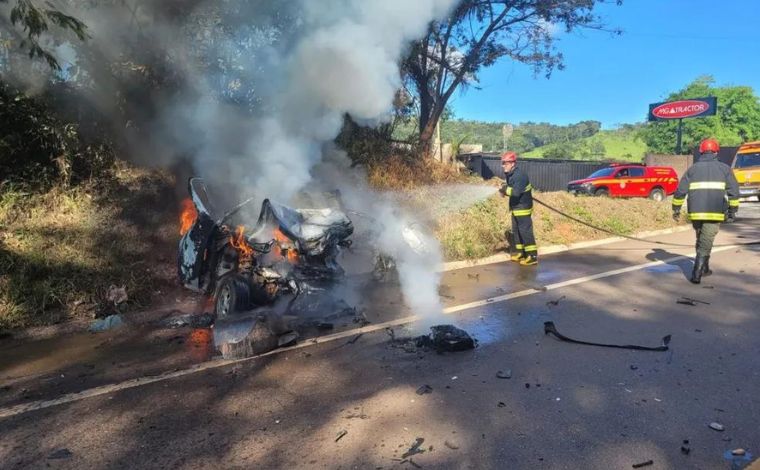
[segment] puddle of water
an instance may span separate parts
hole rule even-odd
[[[507,318],[503,317],[490,315],[486,316],[467,318],[460,318],[454,325],[468,332],[471,336],[477,340],[479,345],[482,346],[495,343],[504,339],[508,336],[511,329],[507,322]]]
[[[746,451],[744,455],[733,455],[732,450],[728,450],[724,452],[723,458],[730,462],[730,470],[740,470],[745,468],[751,462],[753,457],[751,453]]]
[[[647,267],[644,271],[648,273],[662,273],[681,272],[681,268],[679,266],[668,264],[663,264]]]

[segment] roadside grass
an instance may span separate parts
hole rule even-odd
[[[0,194],[0,320],[0,330],[55,323],[74,318],[89,318],[116,312],[106,299],[109,286],[125,286],[129,300],[118,307],[123,311],[144,307],[175,284],[176,228],[174,224],[176,205],[171,177],[161,172],[137,169],[119,165],[112,180],[96,186],[81,186],[69,189],[56,187],[44,193],[29,193],[5,187]]]
[[[460,211],[442,215],[437,220],[436,234],[441,243],[445,260],[462,260],[479,258],[495,254],[506,249],[505,233],[511,226],[506,198],[496,195]],[[642,198],[630,199],[587,197],[577,197],[565,192],[536,192],[535,196],[547,204],[580,220],[618,234],[626,235],[646,231],[677,227],[671,216],[670,202],[657,202]],[[568,219],[534,202],[534,212],[533,216],[534,230],[539,247],[557,244],[567,244],[610,237],[611,235]]]
[[[367,168],[368,183],[374,188],[380,190],[408,190],[436,184],[462,182],[469,181],[472,177],[465,176],[454,166],[437,162],[429,159],[392,156],[387,159],[368,163]],[[481,181],[478,176],[477,180]]]

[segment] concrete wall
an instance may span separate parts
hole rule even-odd
[[[647,166],[669,166],[674,168],[680,179],[685,172],[693,163],[693,155],[674,155],[652,154],[646,154],[644,161]]]

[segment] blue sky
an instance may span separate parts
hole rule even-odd
[[[623,36],[612,36],[606,32],[586,31],[559,35],[558,49],[565,55],[565,70],[554,72],[548,81],[543,76],[535,77],[529,67],[505,59],[480,73],[480,90],[472,88],[463,93],[455,93],[452,104],[457,118],[516,123],[527,121],[565,124],[588,119],[601,121],[605,129],[614,128],[616,124],[645,121],[649,103],[660,101],[669,93],[680,89],[700,75],[713,74],[717,85],[748,85],[760,92],[760,0],[726,0],[722,2],[702,0],[625,0],[620,8],[612,5],[597,9],[609,26],[623,28]]]

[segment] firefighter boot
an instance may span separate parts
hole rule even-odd
[[[702,270],[702,275],[705,276],[709,276],[713,273],[709,266],[709,264],[710,256],[706,256],[705,258],[704,256],[704,262]]]
[[[537,265],[538,263],[537,256],[535,255],[526,255],[525,257],[520,260],[520,265],[523,266],[530,266]]]
[[[694,264],[692,275],[690,281],[695,284],[700,284],[705,262],[705,256],[697,255],[695,259]]]
[[[520,262],[523,258],[525,255],[521,252],[515,252],[517,253],[512,253],[510,257],[510,260],[516,262]]]

